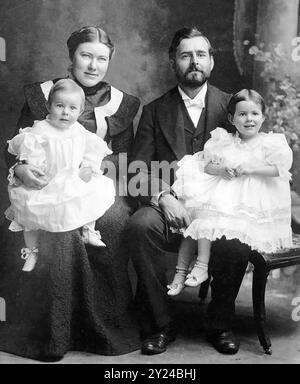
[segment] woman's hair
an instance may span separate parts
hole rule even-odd
[[[113,44],[110,38],[106,32],[99,27],[91,26],[85,26],[78,30],[73,32],[67,41],[67,48],[68,46],[70,60],[73,61],[73,57],[76,50],[80,44],[88,42],[94,42],[101,43],[107,46],[110,50],[109,59],[111,59],[115,49]]]
[[[59,80],[54,84],[50,90],[47,102],[46,105],[48,109],[51,106],[54,96],[55,93],[59,91],[73,92],[77,93],[76,92],[80,94],[82,101],[82,110],[84,107],[85,99],[85,95],[83,90],[76,82],[71,79],[62,79],[60,80]]]
[[[183,39],[187,39],[195,37],[202,37],[207,42],[210,56],[213,56],[213,49],[211,44],[208,38],[200,31],[199,31],[197,27],[193,26],[194,27],[184,27],[181,29],[175,32],[174,36],[171,43],[169,50],[169,57],[170,59],[174,59],[176,52],[177,48],[180,44]]]
[[[250,89],[243,89],[240,91],[232,96],[229,102],[227,109],[229,114],[233,116],[235,112],[237,104],[242,101],[251,101],[260,106],[262,112],[264,115],[266,109],[265,102],[263,98],[259,93],[254,90]]]

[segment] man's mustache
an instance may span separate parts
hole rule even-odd
[[[195,72],[203,73],[203,71],[199,68],[196,67],[196,66],[192,66],[188,69],[188,73]]]

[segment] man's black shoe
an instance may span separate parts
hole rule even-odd
[[[239,349],[240,343],[231,331],[218,331],[220,332],[215,332],[211,333],[207,336],[207,340],[212,344],[217,351],[223,354],[227,354],[232,355],[237,353]]]
[[[159,354],[165,352],[167,349],[168,344],[175,340],[176,338],[177,331],[173,328],[165,327],[167,328],[165,328],[159,332],[151,336],[150,336],[143,341],[141,350],[142,354],[149,355]]]

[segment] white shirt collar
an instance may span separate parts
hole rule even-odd
[[[205,99],[207,91],[207,83],[206,81],[196,96],[192,99],[183,91],[179,85],[178,86],[178,91],[186,105],[187,104],[199,105],[202,109],[205,105]]]

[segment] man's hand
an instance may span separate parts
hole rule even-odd
[[[45,173],[38,168],[38,167],[28,164],[20,164],[15,167],[14,172],[16,177],[28,188],[37,189],[41,189],[46,186],[48,182],[45,177]]]
[[[87,183],[88,182],[91,180],[92,176],[92,169],[89,165],[88,167],[84,167],[79,169],[79,176],[83,181]]]
[[[176,228],[185,228],[191,224],[191,220],[186,210],[183,206],[175,197],[170,194],[160,196],[159,203],[160,207],[164,213],[167,220],[170,226]]]

